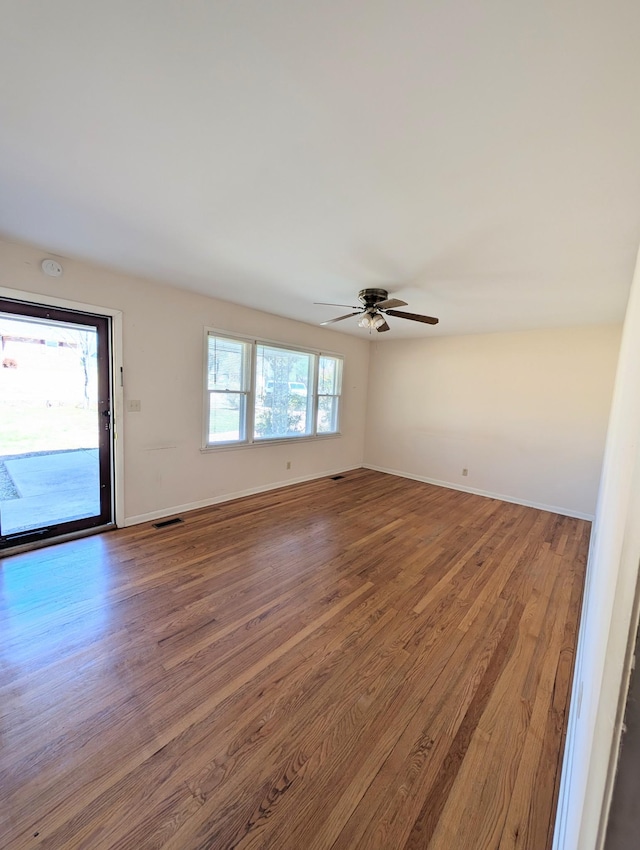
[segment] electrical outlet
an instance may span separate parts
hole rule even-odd
[[[126,408],[128,412],[141,412],[141,400],[128,400],[126,403]]]
[[[467,468],[463,468],[462,471],[462,476],[468,476],[468,470]]]
[[[291,469],[291,461],[287,461],[286,464],[286,469],[289,470]]]

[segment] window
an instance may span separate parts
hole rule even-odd
[[[255,347],[256,371],[256,386],[254,428],[254,440],[285,438],[293,436],[311,436],[313,432],[312,426],[313,418],[313,393],[306,388],[313,386],[315,355],[308,353],[257,343]]]
[[[234,339],[208,335],[207,344],[207,380],[208,412],[207,445],[230,442],[239,442],[246,440],[247,408],[250,380],[249,357],[250,347],[249,343]]]
[[[309,438],[339,433],[339,419],[343,357],[316,352],[293,349],[267,342],[246,340],[208,331],[206,338],[207,354],[205,404],[205,447],[239,444],[253,444],[274,440]]]
[[[335,433],[338,429],[338,421],[339,401],[341,392],[342,362],[339,358],[323,355],[319,356],[318,390],[318,402],[316,426],[317,433]]]

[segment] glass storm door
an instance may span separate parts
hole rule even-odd
[[[110,524],[112,520],[112,461],[110,338],[110,321],[107,317],[14,301],[0,299],[0,549]]]

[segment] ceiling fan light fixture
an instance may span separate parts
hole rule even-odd
[[[387,316],[400,318],[431,325],[438,324],[438,318],[403,311],[395,308],[402,306],[408,306],[406,302],[396,298],[389,298],[388,291],[384,289],[374,288],[360,290],[358,297],[362,304],[360,308],[354,306],[351,308],[354,312],[321,322],[321,325],[330,325],[354,317],[358,317],[358,326],[370,331],[386,332],[391,329],[387,321]],[[320,305],[327,306],[348,306],[326,302],[314,302]]]

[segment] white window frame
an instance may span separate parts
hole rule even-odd
[[[343,378],[344,358],[323,352],[318,355],[315,365],[316,372],[315,379],[315,385],[316,391],[314,399],[314,424],[317,431],[317,420],[319,407],[321,398],[331,398],[336,400],[337,406],[336,414],[338,429],[339,431],[341,399],[342,395]],[[342,362],[339,368],[339,378],[338,383],[339,389],[338,393],[319,393],[320,369],[320,357],[334,358],[338,359]],[[319,436],[330,435],[336,432],[320,432]]]
[[[251,388],[254,384],[254,362],[251,341],[231,334],[225,334],[220,332],[212,333],[207,332],[205,336],[204,365],[204,385],[205,399],[204,410],[205,416],[203,438],[203,447],[210,448],[218,446],[242,445],[247,443],[250,432],[249,427],[253,428],[253,409]],[[209,340],[212,336],[218,339],[240,343],[246,347],[243,355],[245,362],[243,368],[243,375],[246,371],[245,388],[238,390],[210,390],[209,385]],[[212,396],[223,396],[228,394],[244,397],[245,414],[244,419],[245,439],[221,441],[209,444],[208,442],[210,419],[210,401]]]
[[[298,442],[330,439],[341,436],[342,402],[342,392],[344,369],[344,355],[334,352],[303,347],[279,341],[247,336],[212,327],[205,327],[203,342],[203,403],[201,451],[206,452]],[[311,433],[281,437],[266,437],[256,438],[254,434],[256,395],[256,358],[258,344],[312,356],[312,402],[308,408],[312,423]],[[213,391],[209,390],[208,375],[209,363],[208,356],[210,336],[237,341],[248,345],[248,371],[249,387],[246,391],[245,439],[215,442],[209,443],[210,404],[209,399]],[[318,389],[320,356],[340,360],[340,393],[336,396],[327,396],[337,398],[337,431],[317,433],[317,424],[319,397]]]

